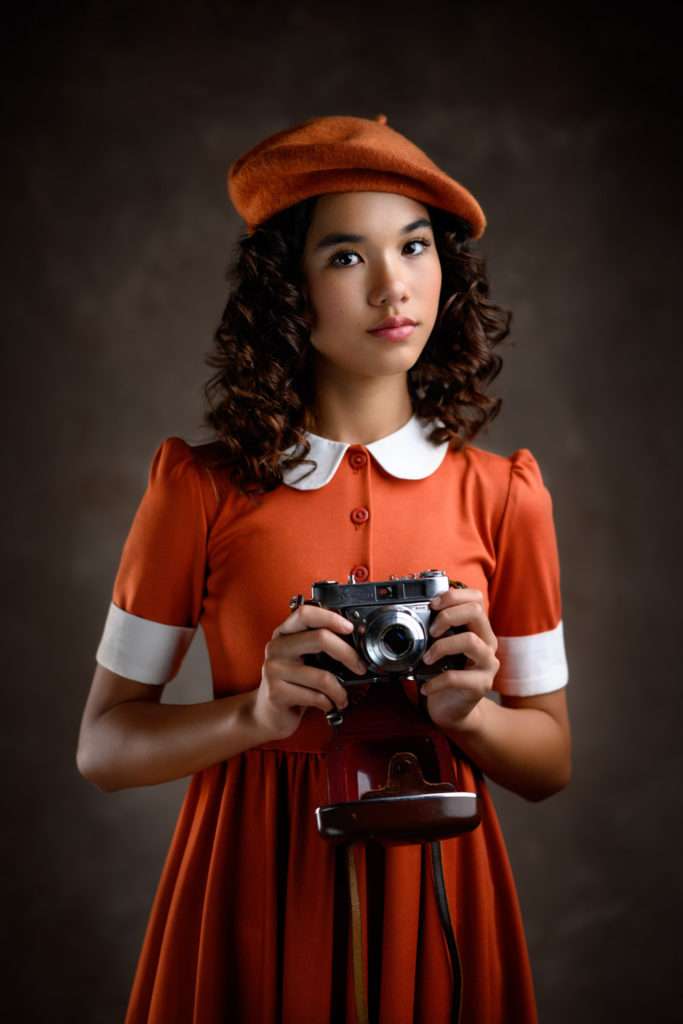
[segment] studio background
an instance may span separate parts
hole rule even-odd
[[[255,2],[25,4],[12,14],[5,34],[3,291],[5,436],[3,822],[6,999],[15,1000],[18,1020],[121,1023],[148,914],[187,780],[105,795],[80,777],[75,764],[77,734],[121,549],[144,487],[152,454],[166,435],[201,441],[203,363],[227,296],[225,272],[241,226],[226,197],[225,176],[229,162],[266,135],[319,114],[387,115],[389,125],[408,136],[478,197],[490,222],[476,249],[486,255],[494,299],[515,313],[502,373],[491,389],[505,399],[500,416],[475,442],[505,454],[526,446],[536,455],[553,498],[560,551],[575,773],[566,791],[535,805],[491,784],[519,889],[542,1023],[679,1020],[680,814],[680,605],[678,575],[681,337],[674,309],[679,293],[678,39],[667,4],[632,13],[617,3],[562,7],[489,3],[377,6]],[[210,699],[209,664],[199,630],[180,674],[164,693],[171,703]]]

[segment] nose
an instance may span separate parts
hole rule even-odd
[[[397,306],[405,302],[408,297],[408,290],[405,283],[388,269],[373,285],[369,298],[370,304]]]

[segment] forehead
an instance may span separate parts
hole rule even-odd
[[[327,193],[318,197],[311,223],[311,234],[316,234],[332,229],[349,228],[353,227],[367,231],[371,229],[398,230],[406,224],[420,217],[429,217],[427,207],[418,201],[406,196],[395,193],[376,191],[354,191],[338,193]]]

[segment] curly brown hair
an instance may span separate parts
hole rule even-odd
[[[242,494],[250,496],[267,493],[282,483],[282,466],[292,467],[305,462],[315,467],[304,432],[311,429],[314,392],[313,355],[301,258],[317,199],[314,195],[278,213],[248,234],[240,235],[226,278],[233,286],[214,338],[214,349],[204,360],[215,372],[202,389],[208,405],[203,422],[214,430],[217,444],[213,446],[213,466],[225,468]],[[502,357],[493,349],[509,335],[512,314],[490,301],[485,259],[469,249],[470,225],[455,215],[427,205],[443,273],[437,319],[427,343],[415,365],[406,372],[414,412],[420,417],[440,419],[444,426],[435,425],[428,438],[437,445],[449,439],[457,450],[497,416],[503,400],[486,395],[484,389],[502,369]],[[283,450],[298,445],[291,457],[283,459]]]

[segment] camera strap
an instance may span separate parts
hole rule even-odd
[[[359,843],[346,844],[346,854],[351,914],[352,959],[355,1005],[357,1024],[369,1024],[368,1005],[365,981],[363,931],[355,851]],[[435,897],[448,952],[452,982],[453,994],[451,1009],[452,1024],[459,1024],[462,1005],[462,967],[450,913],[444,880],[440,841],[435,841],[422,845],[423,853],[429,845],[431,856],[432,878]],[[418,939],[418,949],[424,949],[420,935]]]
[[[450,915],[444,878],[440,842],[434,841],[429,843],[431,858],[433,886],[449,957],[453,990],[452,1011],[452,1024],[459,1024],[461,1014],[462,998],[462,967],[454,931]]]
[[[357,871],[355,856],[355,849],[359,844],[355,843],[346,845],[347,866],[351,912],[352,957],[355,1003],[357,1024],[368,1024],[368,1006],[365,982],[362,922]]]

